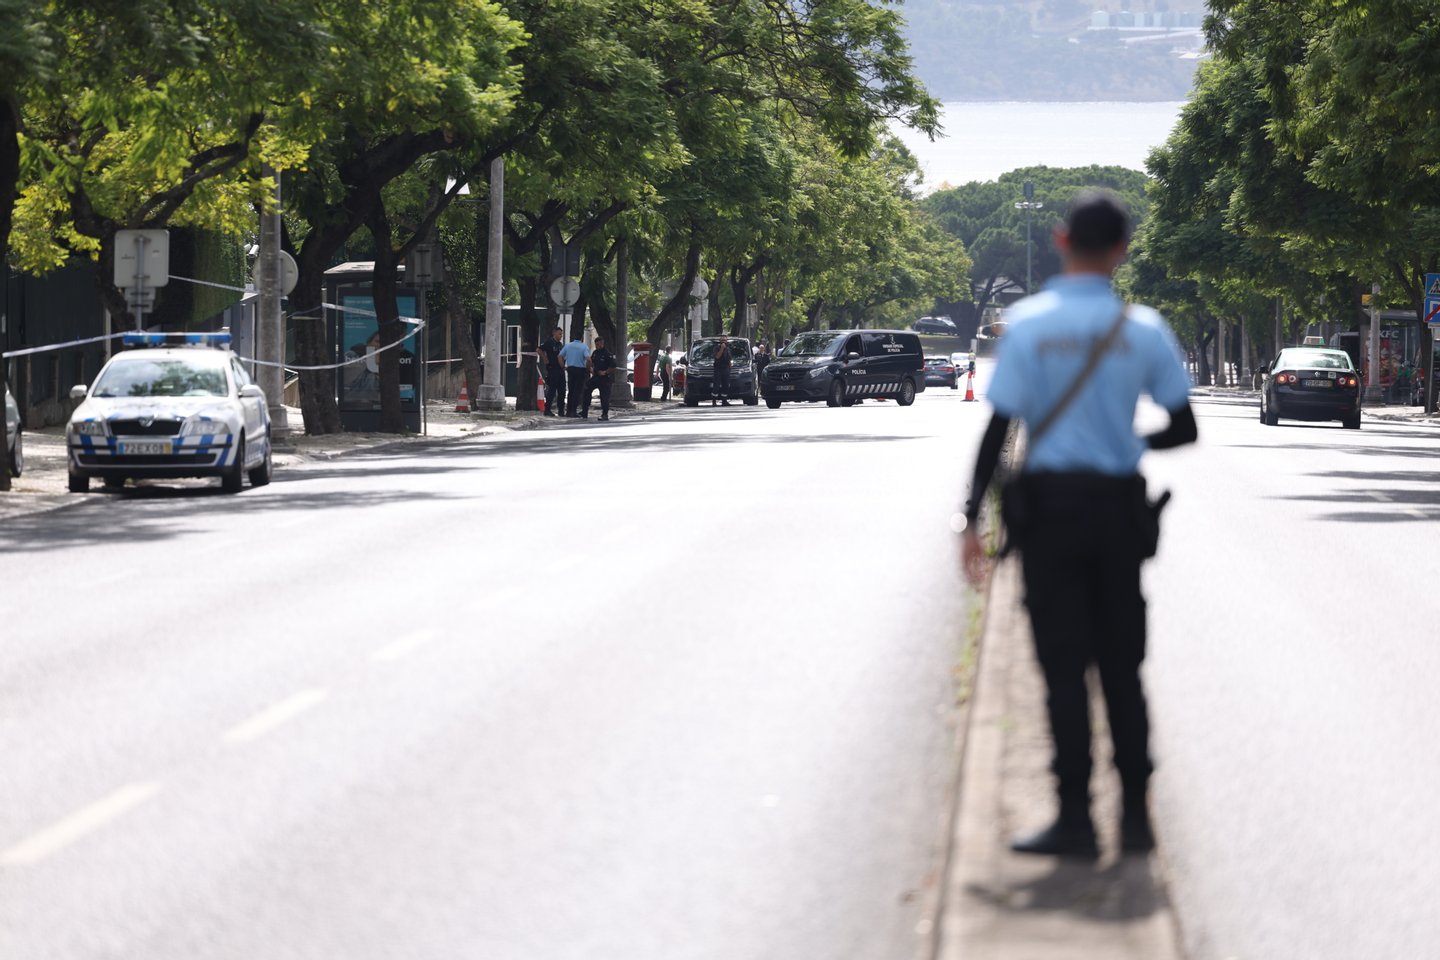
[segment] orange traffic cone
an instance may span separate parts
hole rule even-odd
[[[468,384],[462,382],[462,387],[454,410],[457,412],[467,413],[471,411],[470,400],[468,393]]]
[[[546,409],[545,390],[545,382],[542,375],[537,378],[537,393],[536,402],[538,411],[544,413]]]
[[[968,402],[977,401],[973,390],[973,380],[974,376],[973,372],[967,375],[967,386],[964,401]]]

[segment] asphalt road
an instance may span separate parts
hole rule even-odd
[[[1440,603],[1434,585],[1440,498],[1440,429],[1367,419],[1359,433],[1334,425],[1261,425],[1254,402],[1199,402],[1200,445],[1147,458],[1151,480],[1175,490],[1160,556],[1147,573],[1151,615],[1149,678],[1159,764],[1155,801],[1177,906],[1191,960],[1341,960],[1435,956],[1440,937],[1440,832],[1435,829],[1434,801],[1440,794],[1440,756],[1434,746],[1440,711],[1435,685],[1440,674]]]
[[[487,960],[841,960],[893,960],[914,954],[926,885],[934,882],[953,758],[953,670],[968,615],[949,528],[987,409],[937,389],[912,406],[704,408],[640,420],[580,424],[285,470],[270,487],[233,496],[179,486],[89,496],[82,505],[0,524],[0,757],[0,955],[17,960],[252,960],[483,957]]]

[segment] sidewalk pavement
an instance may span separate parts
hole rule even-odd
[[[427,429],[425,434],[342,433],[308,437],[303,432],[303,418],[298,408],[287,407],[292,434],[276,442],[274,460],[277,471],[301,462],[325,460],[367,452],[391,452],[408,446],[450,442],[513,430],[530,429],[574,423],[564,418],[548,418],[537,412],[515,410],[514,399],[509,397],[507,410],[499,413],[457,412],[455,399],[435,399],[426,404]],[[0,521],[12,516],[43,512],[80,502],[85,498],[68,493],[66,455],[63,424],[23,433],[25,464],[23,476],[12,480],[12,492],[0,496]],[[675,403],[644,402],[634,407],[612,407],[611,420],[670,409]],[[212,479],[158,481],[169,485],[214,484]],[[599,414],[592,408],[591,424]]]
[[[1103,855],[1096,864],[1010,852],[1011,836],[1045,827],[1055,815],[1044,685],[1035,659],[1021,593],[1019,564],[1013,557],[1001,563],[992,581],[963,761],[960,799],[939,920],[937,960],[1179,960],[1178,928],[1163,888],[1159,858],[1118,855],[1119,781],[1110,762],[1109,743],[1097,687],[1092,683],[1096,768],[1094,809]]]

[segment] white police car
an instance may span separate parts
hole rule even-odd
[[[116,354],[101,370],[92,387],[74,386],[70,396],[81,401],[66,427],[70,492],[87,492],[91,478],[100,478],[107,487],[121,487],[127,479],[220,476],[225,492],[239,492],[247,472],[253,487],[269,483],[272,470],[271,431],[266,399],[229,348],[229,334],[189,334],[173,335],[135,333],[124,336],[126,351]]]

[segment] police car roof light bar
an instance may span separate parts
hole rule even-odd
[[[127,332],[123,335],[122,344],[127,347],[147,346],[158,347],[179,345],[227,348],[231,345],[231,334],[227,332],[217,333],[166,333],[144,332]]]

